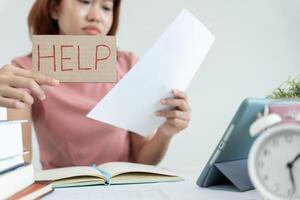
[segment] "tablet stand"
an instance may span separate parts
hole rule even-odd
[[[249,190],[254,189],[254,188],[251,182],[248,174],[247,159],[243,160],[224,162],[214,164],[214,166],[210,172],[209,181],[208,179],[206,183],[210,186],[214,186],[227,184],[231,184],[235,186],[239,191],[245,191]]]

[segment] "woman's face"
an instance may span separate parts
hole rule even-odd
[[[59,33],[63,35],[107,35],[112,26],[113,20],[113,0],[62,0],[60,4],[53,9],[51,14],[53,19],[57,20],[59,28]]]

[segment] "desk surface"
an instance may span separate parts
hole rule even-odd
[[[43,200],[73,199],[104,199],[109,200],[111,199],[116,200],[120,199],[125,200],[133,200],[137,199],[142,200],[183,200],[181,199],[188,200],[212,200],[216,199],[229,200],[257,200],[261,199],[256,191],[254,190],[246,192],[228,191],[224,191],[207,188],[201,188],[196,185],[196,181],[199,175],[199,169],[188,168],[175,171],[186,180],[181,182],[161,183],[147,184],[121,185],[105,186],[80,187],[74,188],[65,188],[55,189],[55,191],[44,197]]]

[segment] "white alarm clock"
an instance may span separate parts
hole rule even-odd
[[[264,115],[259,118],[251,125],[250,130],[251,135],[254,136],[258,134],[261,134],[255,141],[251,148],[248,160],[248,167],[250,179],[257,190],[264,198],[274,200],[283,200],[300,199],[300,122],[300,118],[298,115],[294,116],[294,122],[284,123],[278,114],[272,113],[268,113],[268,106],[266,106]]]

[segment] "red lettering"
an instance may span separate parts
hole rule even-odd
[[[53,64],[52,68],[54,71],[52,72],[57,72],[58,69],[62,72],[67,71],[76,71],[76,66],[70,66],[74,62],[69,62],[69,66],[66,66],[69,60],[77,59],[77,71],[90,70],[95,70],[97,71],[100,66],[101,61],[108,60],[111,56],[111,50],[109,46],[104,44],[97,44],[95,50],[95,66],[83,66],[84,64],[82,66],[81,59],[82,53],[80,50],[81,46],[77,45],[77,56],[76,53],[72,51],[74,50],[75,45],[63,45],[57,46],[57,48],[60,48],[60,60],[56,60],[57,56],[59,59],[59,55],[56,56],[56,45],[52,45],[52,55],[45,55],[41,56],[41,49],[40,45],[37,45],[37,65],[38,71],[41,71],[41,63],[42,59],[46,59],[52,58],[53,60]],[[68,48],[72,48],[68,50],[71,51],[68,58],[66,55],[66,49]],[[58,66],[56,62],[60,62],[60,66]],[[83,55],[87,58],[91,56]],[[86,54],[89,52],[83,52]],[[50,64],[48,65],[51,65],[51,61]]]
[[[71,68],[68,69],[64,68],[63,64],[63,60],[71,60],[71,58],[69,57],[63,57],[63,48],[68,47],[73,47],[73,45],[62,45],[61,48],[61,71],[73,71],[73,69]]]
[[[56,71],[56,56],[55,49],[55,45],[53,45],[53,55],[51,56],[52,55],[48,56],[41,56],[40,53],[40,45],[37,45],[38,53],[38,71],[40,71],[40,60],[43,58],[49,58],[53,57],[54,71]]]
[[[80,67],[80,46],[77,46],[77,66],[78,70],[90,70],[93,68],[86,68]]]
[[[109,46],[105,45],[100,44],[102,45],[97,45],[96,48],[95,64],[95,70],[97,70],[98,61],[100,61],[105,60],[109,58],[111,54],[111,50]],[[98,58],[98,48],[101,48],[99,47],[107,48],[108,52],[108,55],[104,57],[100,58]]]

